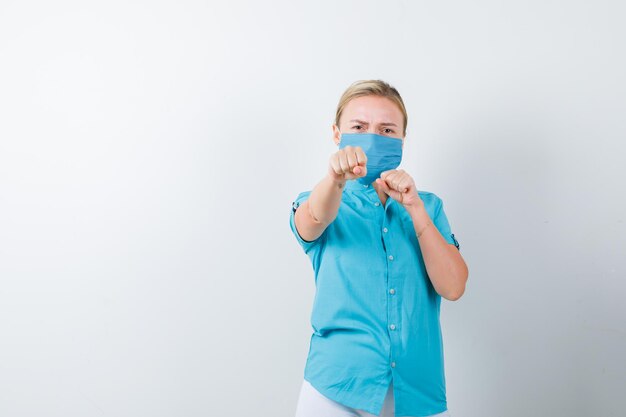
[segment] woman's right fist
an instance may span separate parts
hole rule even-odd
[[[348,145],[331,155],[329,162],[329,168],[328,173],[334,180],[338,181],[351,180],[365,176],[367,172],[366,166],[367,158],[361,147]]]

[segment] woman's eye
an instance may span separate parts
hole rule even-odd
[[[362,127],[359,125],[355,126],[353,126],[353,129],[359,129]]]
[[[393,129],[387,128],[385,130],[386,133],[392,133],[395,131],[391,130]]]

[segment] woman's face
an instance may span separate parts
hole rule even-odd
[[[339,145],[341,133],[374,133],[395,138],[399,138],[404,142],[404,137],[402,133],[404,117],[402,113],[396,104],[388,98],[374,95],[368,95],[355,98],[348,102],[343,111],[339,121],[339,126],[333,123],[333,139],[335,144]]]

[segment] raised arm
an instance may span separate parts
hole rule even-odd
[[[367,158],[361,147],[346,146],[330,156],[327,175],[312,189],[308,199],[299,206],[295,213],[295,222],[298,233],[304,240],[312,241],[318,238],[329,224],[336,218],[340,204],[342,195],[346,181],[366,175],[366,166]]]

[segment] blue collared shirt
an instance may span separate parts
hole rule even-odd
[[[293,202],[290,219],[291,230],[312,263],[316,289],[311,316],[312,333],[303,377],[325,396],[344,405],[379,415],[389,385],[393,378],[396,416],[427,416],[445,411],[447,407],[442,336],[439,318],[441,297],[435,290],[427,274],[411,216],[401,204],[389,197],[383,205],[372,185],[364,185],[355,180],[348,180],[343,192],[337,217],[315,241],[305,241],[297,232],[294,215],[298,206],[307,199],[311,191],[301,192]],[[448,243],[459,247],[443,209],[442,201],[434,192],[418,191],[432,222]]]

